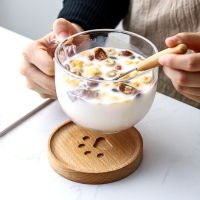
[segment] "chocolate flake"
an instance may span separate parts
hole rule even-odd
[[[133,55],[133,53],[129,51],[122,51],[123,56],[129,56]]]
[[[94,55],[91,55],[89,56],[88,57],[91,62],[94,58]]]
[[[89,87],[94,87],[98,86],[98,82],[92,81],[88,81],[87,84]],[[95,76],[90,79],[99,80],[105,80],[103,78],[98,76]]]
[[[129,94],[134,95],[137,91],[137,89],[129,85],[122,83],[119,85],[119,90],[124,93],[128,95]]]
[[[72,92],[74,91],[70,91],[68,92],[67,93],[67,94],[70,100],[73,102],[77,100],[77,96]]]
[[[68,91],[67,93],[71,101],[73,102],[77,100],[77,98],[83,99],[86,98],[84,99],[96,98],[98,96],[98,92],[90,90],[82,89],[78,89],[73,91]]]
[[[98,96],[98,92],[95,91],[82,89],[80,92],[80,97],[89,98],[96,98]]]
[[[97,48],[96,50],[95,48],[95,59],[100,60],[105,60],[107,57],[107,55],[105,51],[101,48]]]

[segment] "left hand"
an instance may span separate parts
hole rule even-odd
[[[163,65],[163,69],[165,74],[170,78],[176,90],[184,95],[189,98],[195,101],[200,102],[200,33],[180,33],[172,37],[167,38],[165,42],[168,47],[173,47],[181,43],[187,45],[188,49],[192,49],[194,53],[190,54],[180,55],[174,54],[170,54],[162,56],[159,60],[160,64]]]

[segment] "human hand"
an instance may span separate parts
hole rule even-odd
[[[167,38],[165,42],[166,42],[167,46],[171,48],[181,43],[186,44],[188,48],[189,49],[193,50],[193,53],[184,55],[170,54],[160,57],[159,61],[162,66],[163,64],[163,70],[166,75],[170,78],[176,90],[184,95],[189,98],[195,101],[200,102],[200,33],[180,33],[172,37]]]
[[[52,55],[48,54],[48,47],[51,40],[56,37],[59,42],[60,42],[69,36],[74,34],[83,30],[79,25],[70,23],[70,22],[64,19],[60,18],[55,21],[53,25],[53,31],[47,35],[40,39],[32,42],[26,46],[23,50],[22,54],[24,58],[23,62],[20,68],[20,73],[26,77],[26,84],[28,88],[37,92],[43,98],[48,98],[57,99],[55,84],[54,69],[54,60]]]

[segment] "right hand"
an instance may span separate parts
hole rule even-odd
[[[37,92],[42,98],[46,98],[57,99],[55,84],[54,69],[54,60],[51,55],[47,54],[48,47],[51,40],[56,37],[59,42],[60,42],[69,36],[74,34],[83,30],[79,25],[73,24],[68,21],[64,19],[60,18],[55,21],[53,25],[53,31],[47,35],[40,39],[32,42],[26,46],[23,50],[22,54],[24,58],[23,62],[20,68],[20,73],[26,77],[26,84],[28,88]]]

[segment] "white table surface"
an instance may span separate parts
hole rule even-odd
[[[200,200],[200,110],[197,109],[157,93],[152,108],[146,116],[136,127],[140,132],[143,138],[144,144],[144,150],[142,163],[136,171],[125,179],[113,183],[98,185],[91,185],[76,183],[68,180],[62,177],[55,172],[48,163],[47,154],[47,142],[50,135],[53,130],[68,119],[62,111],[57,101],[47,106],[0,138],[0,200],[12,200],[16,199],[25,200],[105,200],[125,200],[129,199],[144,200]],[[24,37],[21,37],[22,42]]]
[[[36,92],[33,92],[26,87],[25,81],[25,77],[21,75],[19,70],[23,60],[22,51],[25,46],[33,40],[25,37],[1,27],[0,28],[0,58],[1,62],[0,66],[1,70],[0,75],[0,136],[6,132],[10,127],[14,126],[17,121],[22,118],[29,113],[29,116],[39,105],[44,104],[50,101],[41,98]]]

